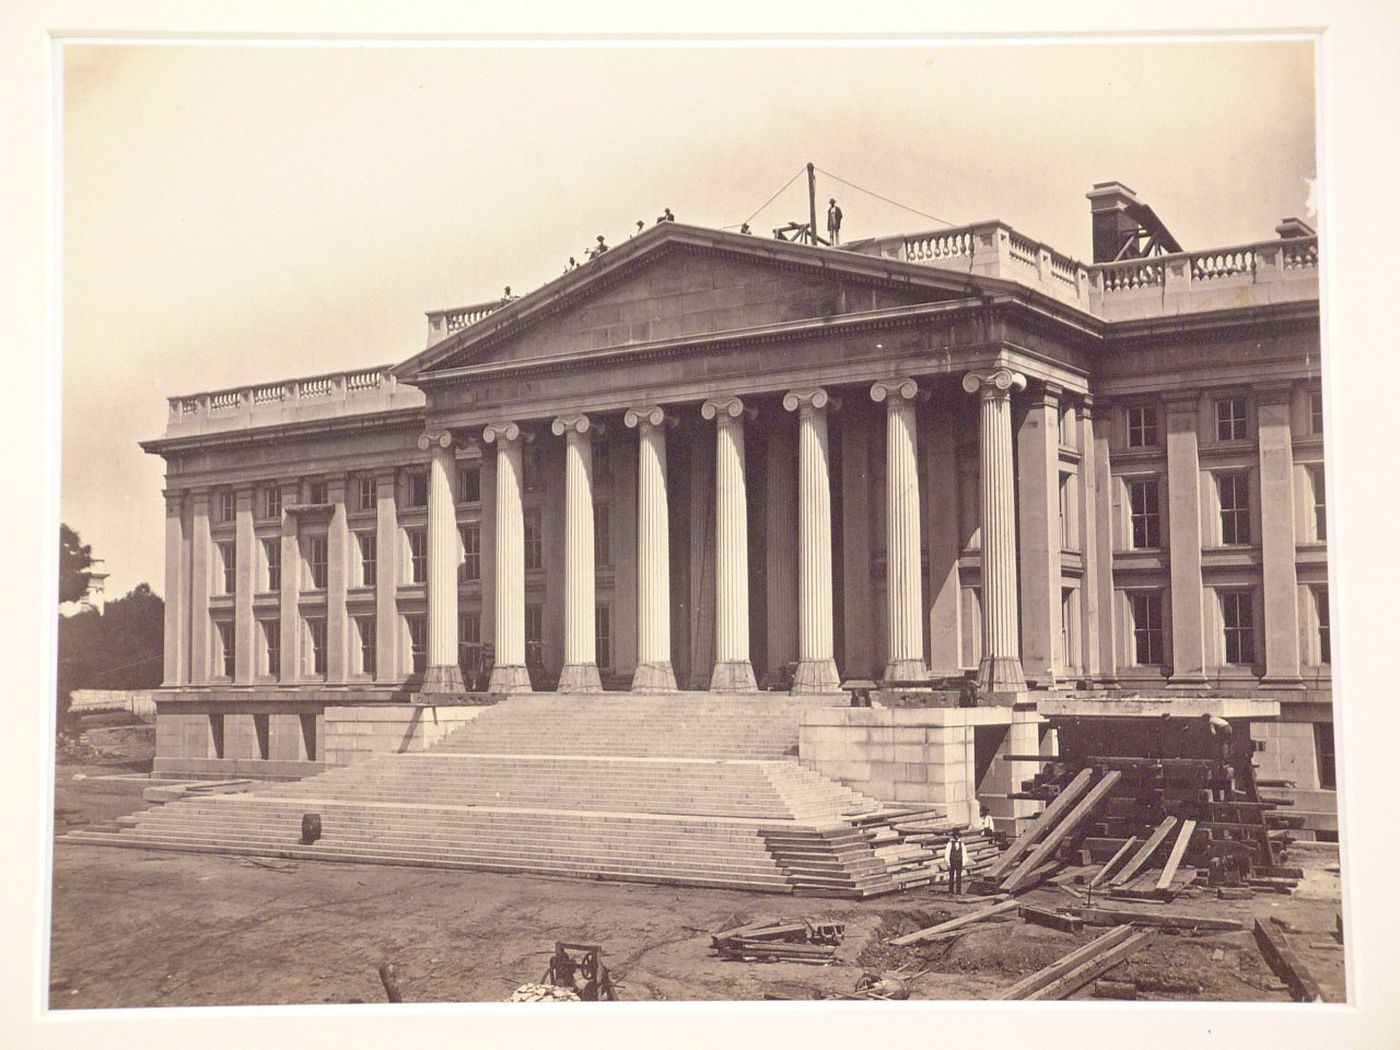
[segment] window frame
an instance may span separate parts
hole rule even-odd
[[[1133,659],[1134,666],[1149,667],[1164,667],[1166,662],[1165,635],[1163,612],[1163,593],[1161,589],[1151,590],[1135,590],[1129,592],[1129,610],[1132,621]]]
[[[523,519],[523,545],[524,565],[525,571],[537,571],[543,569],[543,525],[541,512],[538,507],[525,508]]]
[[[359,585],[363,587],[372,587],[377,586],[377,533],[369,530],[360,530],[356,535],[360,576]]]
[[[463,522],[458,525],[459,536],[463,552],[463,558],[459,568],[459,582],[478,582],[481,578],[481,526],[479,522]],[[472,536],[471,542],[467,539]]]
[[[428,536],[426,528],[411,528],[406,530],[409,555],[409,583],[417,585],[426,585],[428,577]]]
[[[1129,534],[1129,550],[1159,550],[1162,546],[1161,519],[1160,476],[1128,478]],[[1139,543],[1139,526],[1141,526],[1141,536],[1144,542]],[[1138,493],[1143,494],[1140,508]]]
[[[415,613],[404,616],[409,636],[409,645],[410,665],[414,674],[426,674],[428,654],[428,634],[427,617],[425,613]]]
[[[231,596],[236,594],[237,578],[237,545],[235,541],[219,541],[217,545],[220,559],[221,589],[219,594]]]
[[[1127,405],[1125,416],[1127,443],[1127,448],[1152,448],[1160,446],[1158,411],[1156,405]],[[1134,413],[1142,413],[1139,419],[1134,420]]]
[[[1216,437],[1217,442],[1228,442],[1249,440],[1248,423],[1248,399],[1242,395],[1215,399]],[[1239,410],[1236,415],[1235,408]]]
[[[359,673],[373,677],[377,674],[377,619],[374,615],[354,616],[359,642]]]
[[[1248,471],[1224,471],[1216,474],[1216,485],[1219,510],[1220,546],[1248,546],[1253,544],[1252,500],[1251,481]],[[1227,488],[1234,502],[1227,505],[1226,498]]]
[[[277,593],[281,591],[282,561],[282,544],[281,537],[262,538],[264,558],[266,588],[265,593]]]
[[[261,501],[264,520],[275,521],[281,519],[283,506],[281,485],[272,484],[263,488]]]
[[[304,620],[307,630],[307,639],[311,657],[309,664],[311,674],[323,677],[327,674],[328,654],[327,620],[324,616],[308,617]]]
[[[264,662],[266,669],[266,674],[270,677],[276,678],[281,676],[281,653],[280,620],[269,618],[259,620],[263,645]]]
[[[306,561],[309,584],[308,590],[327,590],[329,572],[328,535],[311,534],[307,536]]]
[[[1252,591],[1241,589],[1219,591],[1223,640],[1222,661],[1226,666],[1252,667],[1256,660],[1254,597]],[[1244,622],[1239,622],[1241,611],[1245,613]]]
[[[372,475],[365,475],[358,478],[357,493],[357,510],[361,512],[368,512],[377,509],[378,490],[377,479]]]
[[[463,505],[478,505],[481,501],[481,465],[478,460],[457,463],[457,503]],[[474,481],[469,485],[466,479],[474,476]]]

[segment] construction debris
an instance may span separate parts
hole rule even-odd
[[[403,1001],[400,987],[398,982],[396,966],[391,962],[385,962],[380,965],[378,969],[379,976],[384,987],[388,1001],[392,1003],[399,1003]]]
[[[1151,931],[1134,931],[1131,926],[1121,925],[1093,941],[1071,952],[1059,960],[1015,984],[998,998],[1004,1000],[1052,1000],[1065,998],[1095,979],[1147,944],[1152,936]]]
[[[845,924],[829,920],[790,920],[764,919],[722,929],[712,936],[712,945],[722,959],[764,962],[786,961],[813,964],[825,964],[833,960],[837,948],[844,938]]]
[[[558,988],[545,984],[526,983],[514,991],[507,1002],[577,1002],[581,1000],[577,992],[563,988]]]
[[[1296,1002],[1323,1002],[1318,984],[1306,967],[1291,950],[1281,924],[1276,921],[1266,922],[1256,918],[1253,927],[1253,934],[1261,954],[1273,971],[1285,985]]]
[[[956,931],[964,927],[1020,908],[1020,902],[1013,900],[1005,900],[999,903],[925,929],[891,939],[889,943],[895,946],[906,946],[930,940],[943,934]]]
[[[1130,924],[1177,930],[1216,931],[1242,931],[1245,925],[1238,920],[1186,915],[1163,915],[1124,909],[1082,908],[1077,913],[1087,925],[1111,925]]]
[[[617,999],[608,968],[603,963],[601,945],[573,943],[558,941],[543,981],[546,985],[571,991],[582,1001],[613,1001]]]

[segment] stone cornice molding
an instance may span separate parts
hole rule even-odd
[[[819,387],[791,389],[782,398],[783,408],[788,411],[800,410],[804,414],[830,407],[834,411],[841,407],[840,398],[832,396],[825,388]]]
[[[1251,384],[1259,404],[1283,404],[1290,403],[1295,392],[1295,382],[1291,380],[1282,380],[1282,381]]]
[[[971,372],[965,375],[962,381],[963,390],[968,393],[980,393],[983,398],[1007,396],[1014,390],[1018,391],[1025,390],[1027,386],[1027,380],[1024,374],[1005,368],[998,368],[983,372]]]
[[[679,423],[674,414],[669,413],[659,405],[646,405],[629,408],[624,412],[624,423],[628,428],[668,426],[675,426]]]
[[[879,403],[888,400],[892,406],[897,406],[898,402],[912,402],[920,396],[920,390],[917,383],[913,378],[905,378],[894,380],[879,380],[872,385],[870,392],[873,401]]]
[[[740,397],[733,395],[705,400],[701,407],[702,417],[707,420],[715,419],[719,425],[740,425],[744,416],[752,419],[757,417],[757,410],[746,406]]]

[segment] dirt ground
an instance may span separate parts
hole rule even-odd
[[[926,889],[860,902],[629,884],[323,862],[300,862],[55,844],[49,1006],[71,1008],[384,1002],[377,966],[394,961],[406,1002],[501,1001],[523,983],[541,980],[556,939],[600,943],[623,1000],[751,1000],[765,997],[817,998],[852,991],[863,972],[911,976],[911,998],[986,999],[1105,931],[1094,927],[1074,936],[1015,920],[980,924],[952,942],[900,949],[884,940],[979,907]],[[1159,936],[1150,947],[1105,976],[1138,984],[1140,998],[1206,1001],[1288,1001],[1289,997],[1245,933]],[[1240,919],[1274,916],[1286,923],[1290,944],[1313,973],[1329,1003],[1345,1000],[1343,953],[1333,936],[1340,892],[1336,849],[1296,849],[1289,858],[1308,873],[1293,895],[1259,894],[1249,901],[1217,901],[1204,890],[1153,911]],[[139,793],[98,778],[143,767],[150,729],[115,727],[94,733],[59,758],[55,807],[57,832],[144,808]],[[846,923],[846,937],[830,966],[724,961],[715,956],[708,936],[733,917],[825,917]],[[1025,894],[1025,902],[1063,909],[1079,902],[1060,890],[1041,889]]]

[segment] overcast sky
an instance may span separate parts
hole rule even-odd
[[[1307,180],[1315,174],[1312,45],[1277,43],[919,47],[402,47],[69,47],[64,55],[64,359],[62,515],[107,563],[110,598],[145,580],[163,594],[162,460],[142,453],[136,442],[163,433],[167,396],[397,361],[423,348],[428,310],[525,292],[554,277],[601,232],[613,243],[669,205],[681,222],[723,227],[745,220],[806,163],[952,224],[998,218],[1072,256],[1091,257],[1087,189],[1112,178],[1134,187],[1188,250],[1268,239],[1283,216],[1310,217]],[[940,225],[819,176],[818,194],[841,201],[846,240]],[[753,222],[756,233],[806,215],[804,180],[798,180]]]

